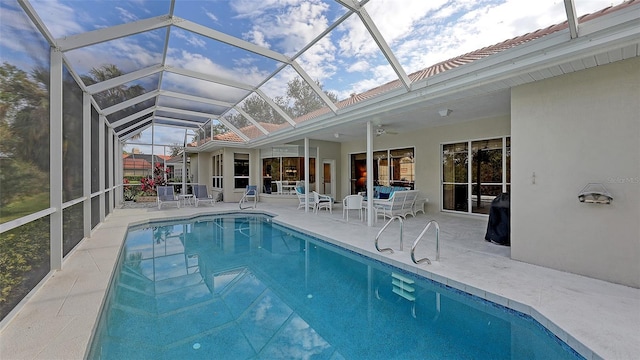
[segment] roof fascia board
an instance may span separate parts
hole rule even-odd
[[[154,91],[147,93],[141,95],[131,99],[122,102],[102,110],[102,114],[106,116],[112,114],[116,112],[145,101],[149,99],[153,98],[159,95],[159,90],[154,90]]]
[[[320,87],[296,61],[292,61],[292,66],[295,70],[303,79],[325,103],[332,111],[334,113],[338,112],[337,106],[333,102],[324,92]]]
[[[264,56],[283,63],[289,63],[289,58],[284,55],[274,51],[237,38],[215,30],[192,22],[178,17],[174,17],[174,21],[173,23],[175,26],[227,44],[236,47],[252,52],[259,55]]]
[[[171,25],[171,18],[167,15],[160,16],[136,21],[131,23],[127,23],[99,29],[65,37],[56,40],[57,44],[61,50],[65,52],[79,48],[93,45],[108,41],[144,32],[153,30]]]
[[[234,104],[227,102],[212,99],[191,95],[165,90],[160,90],[159,94],[162,96],[166,96],[176,98],[204,103],[210,104],[212,105],[228,107],[229,108],[233,106]]]
[[[149,76],[162,71],[164,66],[160,65],[154,65],[149,67],[134,71],[130,73],[126,74],[88,86],[87,87],[88,92],[93,95],[130,82]]]
[[[253,86],[243,83],[231,80],[225,79],[221,77],[185,69],[165,66],[165,70],[173,73],[190,77],[197,79],[209,81],[232,87],[241,89],[251,91],[255,88]]]
[[[268,96],[261,90],[256,88],[255,92],[266,102],[282,117],[291,125],[296,128],[296,124],[286,112],[282,109]]]
[[[111,124],[113,128],[115,128],[122,125],[154,112],[155,111],[155,107],[152,107],[145,109],[138,112],[134,114],[132,114],[122,119],[116,121]]]

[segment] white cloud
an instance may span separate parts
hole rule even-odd
[[[133,22],[138,20],[138,18],[136,15],[121,7],[115,7],[115,9],[119,12],[120,16],[120,20],[121,19],[123,23]]]
[[[49,1],[38,1],[33,3],[32,5],[41,17],[42,16],[49,31],[56,39],[70,34],[77,34],[86,31],[80,23],[73,8],[63,4],[56,0]],[[45,21],[48,19],[52,19],[49,21]]]
[[[218,19],[215,15],[215,14],[205,9],[202,10],[206,13],[204,14],[213,21],[216,22],[218,21]]]
[[[346,69],[348,73],[349,72],[362,72],[366,71],[370,69],[370,66],[368,62],[363,60],[359,60],[361,61],[356,62]]]
[[[201,38],[197,35],[180,29],[174,28],[176,29],[172,29],[172,34],[173,34],[179,39],[185,40],[189,45],[200,48],[205,48],[206,46],[206,42]]]
[[[251,20],[252,24],[251,29],[243,34],[245,39],[259,45],[279,51],[287,55],[293,55],[320,33],[329,26],[325,14],[329,6],[319,1],[308,2],[267,0],[258,2],[250,1],[242,1],[234,2],[231,6],[238,14],[238,18]]]

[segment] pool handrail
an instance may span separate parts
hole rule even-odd
[[[389,251],[390,253],[394,253],[393,249],[389,248],[380,249],[378,245],[378,241],[381,235],[392,222],[396,220],[399,220],[400,224],[400,243],[399,250],[402,251],[403,249],[403,220],[402,216],[398,215],[393,215],[390,219],[381,229],[376,236],[374,241],[375,247],[378,252],[382,252]]]
[[[418,260],[415,259],[415,250],[419,242],[428,230],[433,223],[436,230],[436,256],[435,261],[439,261],[440,256],[439,241],[439,224],[434,220],[430,220],[416,239],[413,244],[411,250],[411,259],[415,264],[419,264],[426,261],[429,265],[432,262],[426,257],[422,259]]]

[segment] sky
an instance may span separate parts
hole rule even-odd
[[[327,28],[346,15],[348,10],[335,1],[323,0],[202,0],[176,0],[173,15],[295,59],[312,79],[319,81],[325,90],[333,92],[341,100],[396,79],[397,75],[358,16],[352,14],[323,36]],[[564,21],[566,17],[563,0],[369,0],[364,7],[407,74],[459,55]],[[166,29],[158,29],[66,52],[65,56],[77,73],[86,74],[91,68],[106,64],[115,64],[125,73],[161,63],[166,38],[168,42],[165,65],[172,67],[197,71],[256,86],[285,64],[173,26],[167,38]],[[31,4],[38,13],[51,35],[56,39],[167,14],[170,8],[169,0],[31,0]],[[14,0],[0,0],[0,61],[17,64],[27,70],[49,58],[42,40],[28,32],[33,27],[24,16],[15,15],[20,11]],[[234,103],[243,99],[248,92],[230,88],[219,91],[209,83],[184,76],[172,74],[163,78],[162,90],[186,91],[191,94]],[[299,75],[287,65],[282,72],[259,88],[271,97],[284,96],[286,82]],[[621,3],[601,0],[575,0],[578,16]],[[183,141],[175,128],[164,129],[156,126],[155,143],[175,144]],[[137,81],[144,86],[157,86],[157,76]],[[140,142],[151,142],[151,129],[147,129]],[[15,42],[14,38],[29,38],[35,41]],[[306,46],[316,38],[317,42],[301,54]]]

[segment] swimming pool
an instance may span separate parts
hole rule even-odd
[[[90,359],[154,358],[159,359],[291,359],[297,358],[343,359],[580,359],[579,355],[530,317],[333,245],[274,223],[269,216],[225,214],[180,221],[156,222],[129,229],[88,355]]]

